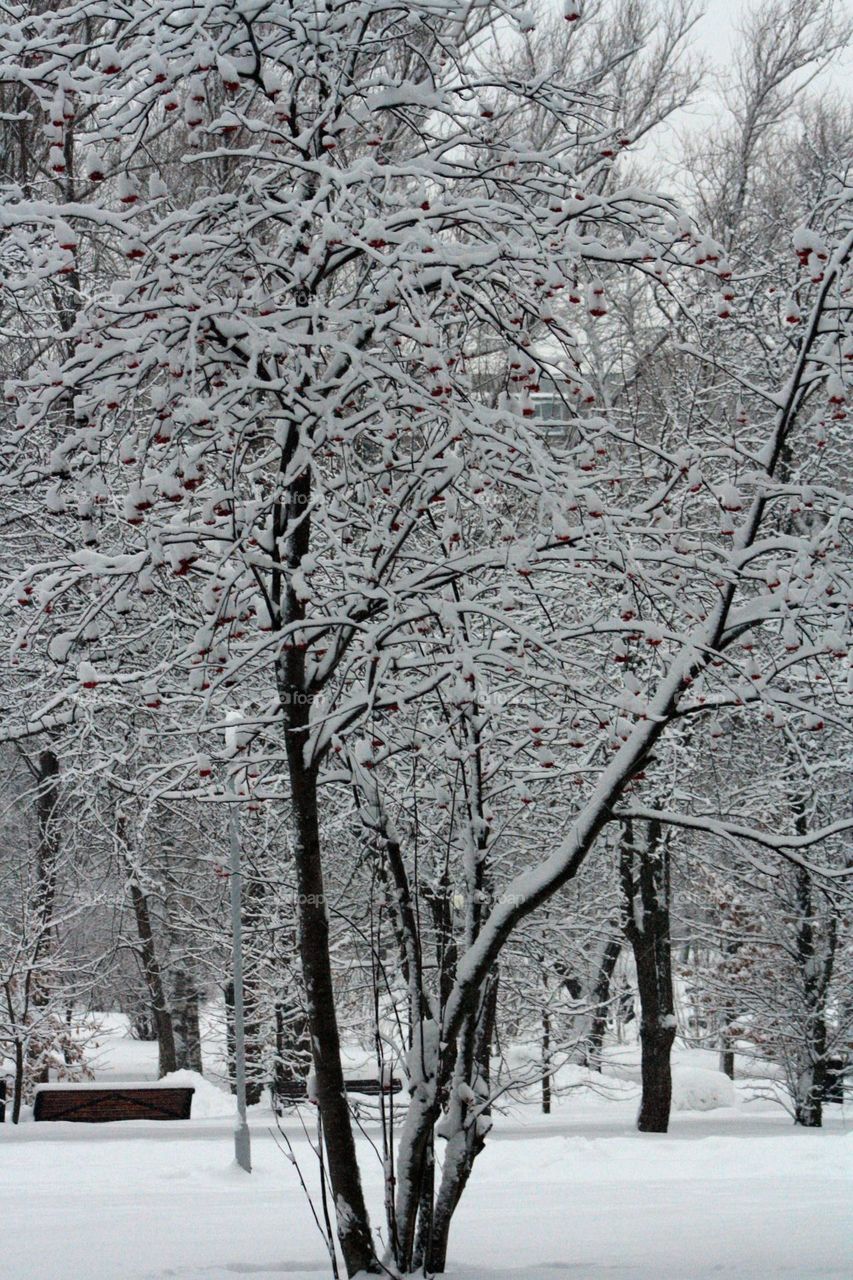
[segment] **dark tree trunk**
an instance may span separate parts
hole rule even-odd
[[[305,988],[318,1104],[321,1114],[333,1198],[338,1210],[338,1235],[349,1276],[361,1271],[380,1275],[381,1269],[374,1250],[363,1193],[348,1103],[346,1098],[329,949],[329,924],[322,871],[316,783],[316,774],[303,766],[303,740],[289,739],[292,802],[295,825],[295,856],[300,917],[300,950]]]
[[[649,946],[644,960],[637,963],[642,1014],[640,1034],[641,1044],[642,1099],[637,1125],[641,1132],[665,1133],[668,1129],[672,1096],[671,1051],[675,1035],[671,1006],[667,1013],[667,1002],[660,998],[659,984],[660,970]],[[639,977],[642,968],[643,978]]]
[[[232,1094],[236,1094],[236,1041],[234,1015],[234,981],[228,981],[223,989],[225,1013],[226,1055],[226,1064],[230,1090]]]
[[[59,850],[58,810],[59,798],[59,761],[54,752],[48,749],[39,754],[37,773],[37,800],[38,846],[37,860],[39,913],[45,926],[49,930],[56,889],[57,862]]]
[[[833,973],[837,943],[837,918],[831,913],[823,929],[819,928],[812,873],[804,866],[795,869],[795,894],[798,916],[796,942],[796,953],[804,1004],[803,1043],[798,1054],[802,1065],[795,1086],[795,1122],[805,1127],[821,1127],[827,1080],[827,1058],[829,1050],[826,1009],[828,995]],[[796,819],[797,833],[804,836],[807,830],[804,807],[801,803]]]
[[[259,937],[263,903],[264,883],[258,874],[243,874],[243,885],[242,918],[244,942],[244,1031],[247,1105],[253,1105],[259,1102],[263,1094],[264,1084],[264,1033],[261,993],[259,987]]]
[[[263,1064],[263,1049],[262,1028],[257,999],[257,992],[253,990],[250,999],[244,1000],[244,1040],[246,1083],[246,1105],[255,1105],[260,1101],[264,1091]]]
[[[734,1080],[735,1074],[735,1048],[729,1029],[736,1017],[736,1009],[732,1003],[725,1002],[722,1011],[723,1024],[720,1036],[720,1069],[729,1079]],[[739,949],[739,943],[735,938],[730,938],[723,943],[723,950],[727,963],[726,968],[728,972],[730,959],[736,955]]]
[[[275,571],[272,587],[273,605],[291,634],[275,669],[285,737],[298,900],[299,944],[319,1111],[322,1123],[329,1179],[337,1216],[337,1234],[348,1275],[384,1272],[375,1251],[362,1187],[349,1107],[345,1091],[330,951],[328,911],[325,896],[316,762],[310,760],[310,722],[313,696],[306,673],[304,645],[295,634],[304,617],[304,604],[293,588],[292,575],[309,551],[311,530],[311,472],[306,468],[290,482],[287,501],[276,507],[273,519],[274,544],[286,544],[286,565]],[[281,475],[287,474],[298,446],[298,431],[291,425],[280,461]]]
[[[607,1025],[611,979],[622,948],[621,939],[614,937],[609,940],[605,946],[592,994],[593,1013],[585,1046],[585,1061],[588,1068],[601,1071],[601,1056]]]
[[[25,1062],[24,1046],[20,1040],[16,1039],[14,1049],[14,1067],[13,1096],[11,1118],[13,1124],[19,1124],[20,1114],[23,1101]]]
[[[551,1110],[551,1074],[550,1070],[551,1026],[550,1014],[547,1008],[543,1008],[542,1015],[542,1035],[541,1039],[542,1061],[542,1113],[549,1116]]]
[[[395,1208],[396,1242],[395,1254],[398,1267],[404,1273],[421,1268],[430,1254],[432,1235],[435,1186],[435,1125],[439,1112],[438,1105],[422,1108],[416,1131],[408,1137],[408,1149],[399,1153],[402,1157],[397,1166],[397,1202]]]
[[[36,809],[38,832],[37,861],[36,912],[41,929],[36,953],[33,957],[30,987],[33,1006],[38,1009],[46,1008],[51,998],[50,955],[53,948],[54,934],[52,919],[56,893],[56,882],[59,851],[59,828],[58,819],[60,766],[56,754],[49,748],[39,753],[36,775],[37,794]],[[46,1083],[49,1079],[49,1065],[47,1061],[34,1075],[34,1083]]]
[[[178,1069],[174,1028],[161,968],[158,958],[148,900],[141,886],[136,872],[131,863],[126,817],[120,813],[117,818],[116,827],[117,839],[127,879],[127,884],[136,923],[143,976],[150,1001],[152,1017],[157,1035],[159,1059],[158,1071],[161,1077]]]
[[[822,1127],[823,1105],[826,1088],[826,1030],[824,1021],[820,1018],[811,1029],[809,1048],[813,1056],[803,1073],[795,1099],[795,1123],[804,1127]]]
[[[299,945],[305,989],[317,1099],[321,1117],[332,1193],[337,1212],[337,1230],[344,1261],[350,1277],[361,1271],[380,1275],[381,1268],[375,1253],[362,1187],[349,1107],[345,1090],[329,944],[329,923],[322,866],[316,770],[306,766],[304,757],[306,733],[290,731],[287,742],[294,832],[294,852],[299,908]],[[296,719],[302,719],[307,709],[299,703]]]
[[[162,974],[157,956],[149,907],[147,899],[134,875],[130,873],[129,890],[139,937],[143,974],[151,1003],[152,1015],[157,1035],[159,1058],[158,1070],[160,1077],[177,1070],[177,1055],[172,1017],[166,997]]]
[[[631,824],[627,822],[620,852],[620,872],[625,908],[625,934],[631,944],[635,960],[641,1009],[640,1029],[642,1096],[637,1125],[639,1131],[665,1133],[668,1129],[672,1097],[671,1053],[676,1027],[671,962],[668,853],[659,823],[651,822],[643,840],[635,841]]]

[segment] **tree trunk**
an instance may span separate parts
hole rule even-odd
[[[542,1061],[542,1113],[550,1116],[551,1108],[551,1083],[550,1060],[551,1032],[551,1023],[548,1008],[543,1008],[542,1015],[542,1035],[541,1039]]]
[[[735,1048],[729,1029],[735,1017],[735,1010],[733,1005],[725,1003],[722,1012],[723,1024],[720,1034],[720,1050],[719,1059],[720,1071],[733,1081],[735,1077]],[[737,949],[733,947],[728,949],[727,954],[731,954]]]
[[[197,989],[192,991],[186,1009],[185,1019],[186,1031],[185,1038],[188,1069],[203,1073],[203,1063],[200,1026],[200,995]]]
[[[804,866],[795,869],[795,894],[798,912],[796,952],[804,1003],[803,1040],[799,1054],[802,1064],[795,1086],[795,1122],[805,1127],[821,1127],[827,1072],[828,1038],[826,1014],[827,1000],[833,973],[838,934],[836,917],[833,913],[820,930],[811,872]],[[803,805],[799,805],[796,820],[798,834],[805,834],[807,829]]]
[[[261,992],[259,986],[259,966],[260,924],[262,916],[264,885],[261,877],[256,874],[243,874],[242,918],[244,945],[244,1031],[247,1105],[256,1105],[261,1099],[265,1085],[264,1070],[264,1031]]]
[[[57,864],[59,848],[58,815],[59,791],[59,761],[54,752],[48,749],[39,754],[37,773],[37,812],[38,834],[37,868],[38,878],[37,896],[39,912],[45,927],[49,929],[55,895]]]
[[[294,825],[294,848],[300,919],[299,940],[311,1039],[316,1091],[323,1127],[330,1181],[336,1209],[338,1238],[349,1277],[361,1271],[379,1275],[383,1271],[376,1257],[363,1192],[343,1074],[329,947],[329,925],[322,870],[316,774],[303,763],[304,739],[289,736],[288,743]]]
[[[458,1085],[463,1082],[475,1086],[473,1093],[488,1097],[490,1082],[490,1057],[497,1011],[498,975],[494,970],[488,979],[477,1008],[470,1016],[461,1033],[449,1102],[446,1126],[448,1137],[440,1186],[433,1210],[431,1240],[425,1271],[441,1274],[445,1270],[450,1228],[452,1219],[469,1179],[475,1160],[483,1149],[490,1126],[491,1104],[476,1108],[477,1116],[471,1115],[461,1100]]]
[[[439,1049],[438,1030],[433,1022],[420,1017],[413,1029],[413,1044],[409,1064],[411,1074],[410,1097],[398,1146],[396,1174],[397,1182],[394,1221],[396,1237],[393,1241],[396,1264],[403,1274],[422,1266],[429,1256],[432,1236],[435,1173],[434,1162],[434,1126],[440,1112]]]
[[[735,1072],[735,1047],[732,1041],[729,1029],[736,1017],[736,1007],[731,1003],[725,1001],[722,1012],[722,1026],[720,1034],[720,1069],[729,1079],[734,1080]],[[723,948],[725,971],[730,972],[731,958],[737,955],[740,944],[735,939],[731,938],[723,943]]]
[[[668,1129],[672,1097],[671,1053],[676,1027],[672,979],[669,901],[669,868],[667,847],[659,823],[650,822],[644,839],[635,843],[631,823],[627,821],[620,853],[620,872],[625,908],[625,934],[631,944],[635,960],[641,1009],[640,1029],[642,1096],[637,1126],[641,1132],[665,1133]]]
[[[166,997],[162,974],[157,956],[148,902],[134,874],[130,871],[129,890],[139,937],[143,974],[151,1003],[152,1015],[157,1034],[159,1057],[158,1073],[162,1076],[177,1070],[177,1055],[172,1017]]]
[[[337,1217],[337,1234],[348,1275],[383,1273],[375,1249],[363,1192],[348,1102],[345,1091],[330,953],[329,922],[325,896],[316,763],[310,757],[312,696],[307,675],[304,645],[297,642],[296,630],[305,617],[304,602],[295,591],[292,577],[309,551],[311,535],[311,472],[307,466],[288,485],[288,498],[275,509],[273,539],[276,546],[286,543],[286,563],[273,572],[272,597],[276,612],[291,636],[276,665],[276,680],[286,745],[296,879],[300,953],[311,1042],[317,1100],[322,1124],[329,1178]],[[299,446],[299,433],[294,422],[289,427],[280,460],[280,473],[286,476]]]
[[[41,928],[37,949],[32,961],[33,969],[31,981],[32,1002],[35,1009],[46,1009],[51,997],[51,981],[48,974],[54,939],[52,918],[56,892],[57,865],[59,852],[58,806],[59,802],[59,761],[53,750],[45,749],[38,756],[36,810],[38,831],[37,864],[36,912]],[[46,1059],[42,1068],[33,1074],[33,1083],[47,1083],[49,1079],[49,1063]]]
[[[432,1249],[433,1219],[435,1188],[435,1133],[431,1123],[424,1141],[419,1169],[420,1198],[417,1208],[417,1227],[412,1256],[416,1268],[423,1266],[424,1260],[430,1257]],[[400,1264],[408,1269],[409,1261]]]
[[[618,937],[613,937],[606,943],[592,993],[593,1013],[588,1034],[586,1038],[584,1055],[586,1066],[600,1072],[602,1048],[607,1025],[611,979],[622,948],[622,943]]]
[[[225,985],[223,989],[225,1016],[226,1062],[226,1066],[230,1090],[232,1094],[236,1094],[236,1038],[234,1016],[234,983],[230,979]]]
[[[808,1021],[806,1032],[806,1042],[803,1047],[805,1064],[799,1079],[795,1100],[795,1123],[804,1127],[822,1127],[823,1105],[825,1099],[827,1070],[827,1026],[822,1010],[814,1010]]]
[[[475,1026],[476,1013],[472,1013],[463,1028],[457,1048],[456,1060],[448,1105],[448,1113],[442,1124],[447,1140],[444,1152],[442,1176],[433,1207],[430,1247],[424,1270],[441,1275],[445,1269],[451,1221],[465,1187],[478,1150],[482,1148],[483,1140],[477,1132],[477,1127],[460,1095],[460,1086],[468,1084],[473,1074]]]
[[[310,1036],[307,1019],[303,1010],[299,1009],[288,1016],[284,1005],[279,1001],[275,1006],[275,1058],[273,1078],[273,1088],[276,1093],[280,1093],[286,1084],[305,1079],[311,1063]]]
[[[23,1100],[25,1065],[24,1045],[20,1039],[16,1039],[14,1049],[14,1069],[13,1096],[11,1118],[13,1124],[18,1124]]]
[[[176,1060],[178,1069],[186,1069],[202,1073],[202,1062],[199,1022],[199,993],[193,980],[182,968],[175,973],[173,988],[173,1025],[176,1047]]]
[[[159,1061],[158,1072],[161,1077],[177,1069],[177,1055],[173,1022],[156,948],[149,904],[131,861],[126,816],[119,811],[116,820],[117,843],[127,878],[127,883],[140,943],[139,953],[141,958],[143,975],[151,1006],[152,1016],[157,1036]]]
[[[652,943],[640,952],[636,951],[639,990],[642,1009],[640,1036],[641,1046],[642,1099],[637,1125],[641,1132],[667,1133],[672,1097],[671,1051],[675,1036],[675,1027],[672,1002],[662,998],[660,965]]]
[[[723,1046],[720,1051],[720,1069],[729,1079],[734,1080],[735,1076],[735,1049],[728,1044],[725,1032]]]

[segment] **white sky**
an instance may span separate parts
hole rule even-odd
[[[739,28],[755,5],[754,0],[700,0],[699,7],[706,11],[693,30],[693,44],[696,51],[703,53],[708,69],[706,87],[690,108],[678,113],[651,141],[651,149],[664,161],[678,149],[674,135],[682,135],[697,129],[712,129],[721,112],[721,85],[716,75],[725,76],[730,67],[739,36]],[[853,88],[853,48],[848,48],[811,86],[809,92],[849,97]],[[853,0],[837,0],[839,12],[853,19]]]
[[[738,31],[748,15],[757,5],[747,0],[700,0],[700,6],[706,11],[693,30],[696,49],[702,51],[711,67],[722,73],[728,69],[739,36]],[[825,92],[845,92],[849,95],[853,81],[853,48],[848,48],[846,54],[839,56],[834,65],[824,72],[816,84]],[[846,15],[849,20],[853,20],[853,0],[837,0],[838,15]]]

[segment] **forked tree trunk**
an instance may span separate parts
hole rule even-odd
[[[671,1053],[676,1027],[671,961],[668,852],[659,823],[650,822],[643,839],[635,842],[631,825],[627,821],[620,853],[620,873],[625,909],[624,931],[632,947],[636,966],[641,1010],[640,1034],[642,1095],[637,1127],[642,1132],[666,1133],[668,1129],[672,1094]]]
[[[487,982],[478,1007],[470,1016],[460,1035],[447,1119],[448,1140],[444,1155],[442,1178],[434,1204],[430,1247],[424,1271],[442,1274],[445,1270],[451,1223],[468,1181],[476,1159],[484,1147],[490,1121],[490,1106],[478,1110],[479,1118],[475,1120],[459,1097],[458,1084],[476,1081],[486,1093],[490,1083],[490,1060],[497,1010],[498,976],[494,971]]]
[[[434,1127],[439,1114],[438,1048],[437,1033],[433,1039],[428,1038],[422,1017],[414,1027],[413,1046],[410,1064],[413,1075],[410,1098],[398,1146],[396,1170],[397,1183],[394,1222],[396,1237],[393,1242],[396,1265],[404,1273],[421,1266],[430,1255],[435,1178]]]
[[[471,1015],[461,1034],[450,1094],[447,1118],[442,1122],[448,1135],[443,1155],[443,1170],[432,1213],[430,1247],[424,1270],[437,1274],[444,1273],[452,1218],[466,1185],[477,1154],[483,1143],[460,1095],[460,1086],[468,1083],[472,1076],[475,1027],[474,1023],[475,1015]]]

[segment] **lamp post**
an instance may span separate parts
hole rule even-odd
[[[235,1155],[238,1165],[247,1172],[251,1172],[250,1134],[247,1119],[243,975],[241,896],[241,864],[239,803],[236,791],[232,790],[229,807],[230,881],[230,896],[232,931],[234,1011],[235,1077],[238,1115],[235,1127]]]

